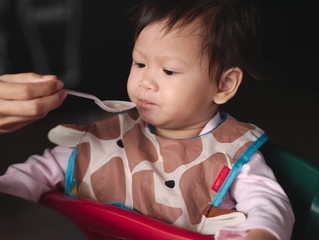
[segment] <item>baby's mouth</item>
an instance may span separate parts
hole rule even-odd
[[[142,100],[139,100],[138,105],[143,108],[150,109],[155,107],[158,106],[154,103],[144,99],[140,99]]]

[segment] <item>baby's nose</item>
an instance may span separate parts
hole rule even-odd
[[[149,76],[144,76],[139,83],[139,86],[147,90],[149,90],[156,91],[158,88],[158,86],[155,80],[156,79],[152,79],[154,78]]]

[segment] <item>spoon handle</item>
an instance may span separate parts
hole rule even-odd
[[[135,103],[123,101],[109,100],[101,101],[100,99],[93,95],[81,92],[65,89],[65,90],[67,93],[75,96],[87,98],[95,101],[96,104],[101,108],[106,111],[115,113],[116,112],[122,112],[133,108],[137,105],[133,104]]]
[[[99,100],[96,96],[89,94],[81,92],[71,90],[65,89],[65,91],[69,94],[76,96],[82,97],[94,100],[95,101]]]

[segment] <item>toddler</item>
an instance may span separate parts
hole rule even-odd
[[[142,2],[137,11],[136,26],[132,65],[127,84],[128,93],[132,102],[136,103],[137,112],[119,114],[99,121],[90,126],[60,125],[49,132],[49,139],[60,146],[45,151],[43,156],[32,156],[23,164],[12,165],[0,179],[0,191],[37,201],[43,193],[64,187],[66,195],[92,199],[123,207],[177,226],[204,234],[215,235],[215,239],[290,239],[294,218],[289,201],[258,149],[267,139],[266,133],[254,125],[240,122],[228,115],[218,111],[219,105],[226,103],[235,95],[242,81],[244,73],[256,78],[255,65],[259,47],[259,19],[255,3],[247,0],[155,0]]]

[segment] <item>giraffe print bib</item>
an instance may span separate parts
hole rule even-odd
[[[240,122],[225,114],[223,121],[214,129],[203,135],[187,139],[169,139],[157,136],[151,132],[147,124],[135,113],[124,113],[102,120],[87,128],[76,128],[69,126],[59,126],[50,133],[53,142],[70,147],[77,146],[70,158],[66,176],[65,190],[66,194],[108,203],[116,203],[127,207],[145,215],[165,222],[180,227],[205,234],[213,234],[221,226],[236,225],[245,220],[245,214],[234,211],[221,211],[217,208],[237,174],[253,153],[266,141],[267,137],[263,131],[254,125]]]

